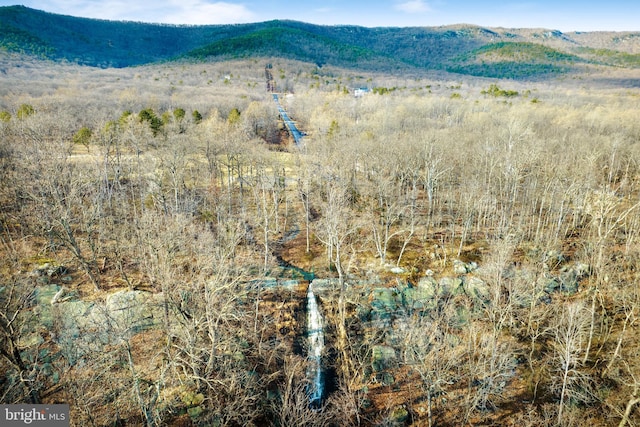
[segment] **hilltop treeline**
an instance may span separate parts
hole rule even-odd
[[[0,49],[41,58],[101,67],[124,67],[170,61],[202,61],[273,57],[369,71],[420,70],[439,70],[466,75],[518,79],[547,78],[600,67],[637,69],[640,63],[637,52],[640,39],[637,33],[563,33],[556,31],[518,29],[490,29],[467,25],[454,25],[445,27],[371,28],[352,26],[321,26],[285,20],[233,25],[180,26],[90,19],[53,14],[20,6],[0,7]]]

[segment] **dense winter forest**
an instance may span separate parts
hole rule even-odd
[[[216,63],[175,63],[120,69],[98,69],[3,56],[0,103],[0,402],[70,403],[73,426],[142,425],[276,426],[507,425],[528,426],[639,425],[640,381],[638,272],[640,265],[640,93],[633,75],[601,74],[538,83],[439,75],[361,73],[291,61],[251,59]],[[323,320],[322,399],[309,402],[308,287],[314,290]],[[306,136],[300,146],[292,143],[269,89],[279,93],[282,105]]]

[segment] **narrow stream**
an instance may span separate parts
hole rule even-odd
[[[308,352],[308,362],[307,375],[310,382],[308,390],[309,400],[310,405],[314,407],[319,407],[323,398],[324,386],[324,382],[322,364],[322,355],[324,348],[324,340],[323,319],[314,293],[310,284],[307,294],[307,320]]]
[[[325,346],[324,327],[324,322],[317,298],[312,288],[312,283],[315,278],[315,274],[304,270],[294,265],[283,259],[280,251],[276,250],[274,254],[280,266],[292,273],[292,277],[299,276],[304,280],[309,282],[307,290],[307,304],[306,308],[307,316],[306,329],[307,347],[307,379],[309,383],[307,389],[307,393],[310,407],[320,409],[325,392],[325,370],[323,369],[322,358]],[[284,237],[280,243],[282,244],[294,238],[299,233],[299,229],[296,225],[295,228]],[[329,371],[329,378],[331,378],[331,371]]]

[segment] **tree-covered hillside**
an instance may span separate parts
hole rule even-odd
[[[547,74],[557,74],[571,71],[576,65],[588,62],[575,55],[570,54],[539,44],[527,42],[500,42],[485,45],[472,51],[458,56],[449,62],[448,71],[464,74],[487,77],[522,78],[532,77]]]
[[[227,57],[236,58],[258,56],[270,56],[314,62],[321,66],[328,62],[368,68],[376,68],[386,62],[402,64],[393,58],[359,46],[342,43],[333,38],[311,32],[304,29],[278,25],[261,29],[235,37],[219,40],[196,49],[187,53],[188,58],[204,59],[212,57]]]
[[[640,39],[636,33],[564,34],[558,31],[518,29],[488,29],[470,25],[459,25],[443,27],[387,27],[369,28],[353,26],[322,26],[293,21],[279,20],[251,24],[186,26],[111,21],[82,18],[53,14],[20,6],[0,7],[0,49],[47,59],[61,60],[98,67],[125,67],[172,60],[205,61],[233,58],[256,58],[275,57],[299,60],[320,65],[332,65],[346,68],[390,71],[395,69],[442,70],[462,74],[494,77],[531,78],[573,71],[575,63],[628,68],[637,68]]]

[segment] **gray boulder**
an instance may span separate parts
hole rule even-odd
[[[123,290],[110,295],[106,299],[104,315],[121,329],[125,329],[133,334],[160,324],[162,317],[162,310],[160,301],[156,302],[156,296],[148,292],[135,290],[133,291]]]
[[[464,275],[468,273],[470,273],[478,269],[478,264],[475,262],[471,262],[467,263],[463,261],[459,260],[455,260],[454,259],[453,264],[454,273],[458,275]]]
[[[377,312],[391,312],[395,311],[398,307],[399,303],[398,298],[398,291],[394,288],[375,288],[372,292],[372,298],[371,305],[373,310]]]
[[[50,278],[54,277],[58,277],[64,275],[68,273],[68,268],[64,265],[53,262],[47,262],[43,264],[36,267],[33,272],[33,275],[38,276],[46,276]]]
[[[52,301],[57,293],[61,290],[61,286],[54,284],[40,286],[35,289],[34,295],[35,303],[39,305],[46,304],[51,304]]]
[[[252,280],[249,282],[252,289],[253,288],[260,288],[267,289],[276,288],[278,285],[278,280],[274,277],[264,277],[264,278]]]
[[[438,282],[438,286],[437,293],[439,297],[448,297],[458,295],[464,292],[463,285],[463,280],[459,278],[446,277],[442,277]]]
[[[458,275],[463,275],[468,273],[467,266],[465,262],[459,260],[455,260],[454,259],[453,264],[454,273]]]
[[[466,295],[476,302],[484,303],[488,303],[491,297],[489,285],[483,280],[477,277],[473,276],[469,276],[464,279],[463,285],[464,291]]]
[[[436,288],[434,285],[428,286],[424,285],[415,287],[411,286],[404,289],[402,293],[404,306],[410,309],[424,310],[425,309],[433,309],[436,305]]]
[[[543,288],[545,292],[549,294],[560,290],[561,286],[561,284],[558,280],[558,279],[551,277],[553,278],[547,278],[546,280]]]
[[[578,262],[574,264],[562,267],[558,278],[559,288],[562,292],[569,294],[573,294],[577,293],[579,289],[580,281],[590,275],[590,266],[587,264]]]
[[[288,279],[286,280],[282,280],[279,282],[279,286],[287,290],[294,291],[298,288],[300,283],[299,280],[292,279]]]
[[[432,291],[435,295],[436,290],[438,286],[438,283],[433,276],[425,276],[420,279],[417,284],[418,288]]]
[[[324,292],[330,292],[335,291],[339,289],[339,279],[314,279],[310,285],[315,293]]]
[[[394,266],[390,268],[389,271],[394,274],[403,274],[406,272],[404,268],[396,266]]]

